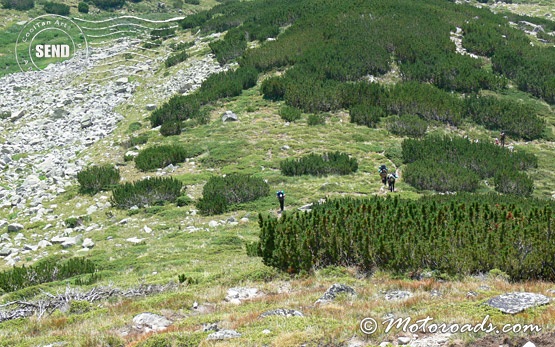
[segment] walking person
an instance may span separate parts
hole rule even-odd
[[[284,210],[284,206],[285,194],[283,190],[281,190],[277,192],[277,197],[280,205],[280,209],[279,213],[282,213]]]
[[[503,130],[500,134],[500,142],[502,147],[504,147],[505,143],[505,133]]]

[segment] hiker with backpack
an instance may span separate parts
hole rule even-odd
[[[395,188],[394,189],[396,178],[397,180],[398,176],[396,173],[392,173],[388,175],[387,178],[388,185],[390,192],[394,192]]]
[[[388,170],[385,164],[383,164],[379,167],[378,171],[382,180],[382,184],[386,185],[386,182]]]
[[[506,136],[504,131],[503,130],[500,134],[500,142],[502,147],[504,147],[505,143],[505,138]]]
[[[284,206],[285,194],[283,190],[281,190],[276,193],[280,206],[280,213],[284,211]]]

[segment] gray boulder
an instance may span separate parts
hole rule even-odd
[[[515,314],[521,312],[529,308],[536,307],[536,306],[545,305],[549,303],[549,298],[541,294],[532,293],[526,292],[514,292],[501,295],[488,300],[486,303],[488,306],[499,309],[502,313]]]
[[[167,329],[172,323],[171,321],[162,316],[155,314],[146,312],[135,316],[133,319],[134,327],[140,330],[145,330],[146,332],[153,331],[161,331]]]
[[[12,250],[8,248],[2,248],[4,249],[0,249],[0,256],[4,257],[9,256],[12,252]]]
[[[156,109],[156,104],[147,104],[145,108],[146,108],[147,111],[152,111]]]
[[[227,112],[226,110],[222,117],[222,121],[224,122],[233,121],[238,121],[238,116],[234,113],[233,112],[228,110]]]
[[[323,296],[316,301],[317,305],[319,303],[325,303],[333,301],[340,294],[344,293],[355,296],[356,294],[355,290],[351,287],[343,284],[339,284],[337,283],[335,284],[334,284],[325,292]]]

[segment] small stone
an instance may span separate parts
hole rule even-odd
[[[533,343],[529,341],[528,343],[527,341],[527,343],[522,346],[524,347],[535,347],[537,346]]]
[[[300,312],[292,309],[288,309],[281,308],[277,309],[268,311],[265,312],[260,315],[261,318],[272,316],[294,317],[304,317],[304,315]]]
[[[204,324],[203,325],[203,332],[214,331],[216,332],[220,330],[217,323],[206,323]]]
[[[214,228],[218,226],[219,225],[217,221],[211,220],[209,223],[209,227]]]
[[[12,252],[12,250],[8,248],[4,248],[0,250],[0,256],[4,257],[9,256]]]
[[[149,227],[145,225],[143,229],[146,233],[151,233],[152,231],[153,230]]]
[[[146,239],[142,239],[135,237],[130,238],[126,239],[126,241],[136,244],[143,242]]]
[[[89,249],[94,247],[95,245],[96,244],[92,241],[93,240],[89,238],[85,238],[83,241],[82,247],[83,246],[85,248],[89,248]]]
[[[238,116],[234,113],[233,112],[228,110],[227,112],[226,110],[222,117],[222,121],[224,122],[233,121],[238,121]]]
[[[7,228],[8,232],[17,232],[24,229],[24,226],[22,224],[16,223],[11,223],[13,224],[9,224]]]
[[[128,83],[129,81],[128,77],[122,77],[120,78],[115,81],[116,85],[122,85]]]
[[[323,296],[316,301],[316,303],[325,303],[333,301],[339,294],[344,293],[351,295],[356,295],[356,294],[355,290],[351,287],[343,284],[339,284],[337,283],[335,284],[334,284],[325,292]]]
[[[391,343],[387,342],[381,342],[379,345],[379,347],[385,347],[392,346]]]
[[[280,149],[284,151],[291,149],[289,148],[291,147],[287,145],[283,145]]]
[[[156,104],[147,104],[145,108],[146,108],[147,111],[152,111],[156,109]]]
[[[46,240],[42,240],[38,242],[38,247],[42,249],[42,248],[46,248],[47,247],[52,246],[52,243]]]
[[[271,331],[269,329],[265,329],[261,332],[266,335],[271,334]]]
[[[95,205],[91,205],[87,210],[87,214],[90,215],[94,213],[98,210],[98,207]]]
[[[388,301],[392,301],[401,300],[412,297],[412,293],[407,291],[397,290],[391,290],[386,293],[385,298]]]
[[[398,337],[398,344],[401,345],[406,345],[410,343],[411,339],[412,338],[406,337]]]
[[[222,340],[241,337],[241,334],[234,330],[221,330],[210,334],[207,338],[207,340]]]

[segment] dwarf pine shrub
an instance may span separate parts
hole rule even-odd
[[[182,193],[183,184],[178,180],[171,178],[160,178],[149,178],[139,181],[131,183],[125,183],[115,188],[112,192],[112,196],[111,203],[118,208],[127,209],[133,206],[142,207],[156,205],[161,205],[167,202],[174,202]]]
[[[186,158],[196,155],[197,153],[187,151],[187,149],[181,145],[160,145],[143,149],[135,158],[135,164],[138,169],[142,171],[147,171],[154,170],[158,168],[162,168],[171,164],[176,164],[185,161]]]
[[[264,264],[292,273],[317,269],[329,266],[357,266],[364,271],[374,271],[378,269],[403,274],[429,269],[450,275],[471,275],[497,269],[509,275],[511,280],[555,280],[555,274],[552,270],[555,266],[555,245],[552,241],[551,229],[555,202],[494,194],[479,195],[462,193],[456,195],[427,197],[416,200],[374,197],[369,199],[346,198],[328,201],[322,204],[315,204],[310,212],[285,213],[278,219],[272,216],[259,215],[260,240],[256,247],[252,244],[248,248],[249,255],[255,253],[262,257]]]
[[[83,170],[77,174],[77,179],[80,185],[80,193],[93,195],[102,190],[108,190],[119,183],[120,179],[120,174],[118,169],[110,165],[104,165],[102,166],[92,166]]]
[[[298,109],[293,107],[288,106],[284,106],[280,108],[279,112],[280,118],[288,122],[293,122],[301,118],[301,110]]]
[[[181,134],[182,130],[181,122],[179,121],[170,121],[162,124],[160,130],[161,135],[166,136],[170,136],[177,135]]]
[[[34,265],[27,267],[24,265],[21,267],[14,266],[12,269],[4,271],[0,273],[0,288],[6,292],[13,292],[28,287],[44,283],[62,280],[83,274],[91,274],[97,272],[97,266],[90,260],[83,258],[72,258],[62,262],[57,259],[50,258],[39,261]]]
[[[203,188],[203,197],[198,201],[197,206],[201,212],[206,215],[220,214],[225,212],[230,209],[233,204],[237,204],[252,201],[269,194],[270,190],[269,186],[263,179],[243,174],[236,173],[222,177],[212,176]]]
[[[283,175],[290,176],[309,175],[320,176],[324,176],[332,174],[345,175],[358,171],[358,163],[356,158],[350,158],[348,154],[337,152],[330,152],[322,155],[314,154],[313,153],[297,159],[286,159],[280,163],[280,168]]]

